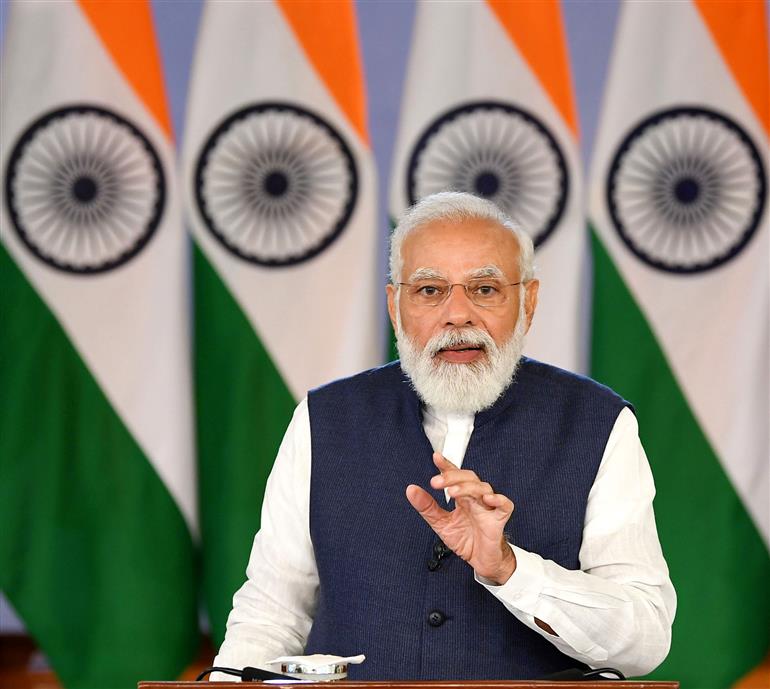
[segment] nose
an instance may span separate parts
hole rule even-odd
[[[445,325],[458,327],[462,326],[475,325],[477,313],[476,308],[472,301],[468,298],[467,294],[463,286],[459,284],[454,284],[446,300],[443,305]]]

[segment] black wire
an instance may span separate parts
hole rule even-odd
[[[255,667],[245,666],[242,671],[242,681],[244,682],[274,680],[296,680],[296,678],[289,675],[272,672]]]
[[[209,674],[213,672],[220,672],[238,677],[244,682],[262,681],[279,679],[288,680],[296,679],[291,676],[272,672],[258,668],[246,666],[241,670],[223,667],[211,667],[206,669],[197,677],[195,681],[201,681]]]
[[[242,671],[230,668],[220,667],[209,667],[196,677],[196,682],[202,681],[207,675],[213,672],[220,672],[231,675],[236,676],[240,678],[242,677]]]

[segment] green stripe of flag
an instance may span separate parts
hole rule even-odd
[[[635,404],[643,442],[655,477],[657,492],[655,508],[659,533],[678,598],[671,653],[651,678],[680,680],[683,689],[726,689],[748,668],[760,664],[770,644],[770,556],[757,530],[690,409],[658,343],[645,318],[596,234],[592,234],[594,255],[594,320],[592,350],[592,375]]]
[[[69,689],[133,687],[140,678],[174,678],[192,658],[198,646],[196,610],[196,566],[190,533],[172,497],[100,389],[57,321],[4,249],[0,246],[0,273],[3,277],[0,355],[3,404],[0,426],[0,586],[22,618],[30,634],[39,639],[55,671]]]
[[[204,592],[215,644],[223,641],[226,620],[232,606],[232,594],[243,584],[250,547],[260,523],[260,511],[267,478],[296,403],[253,328],[219,276],[196,244],[194,252],[195,287],[195,355],[201,530],[204,545]],[[267,294],[254,297],[270,298]]]

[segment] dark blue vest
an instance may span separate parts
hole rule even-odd
[[[430,490],[429,479],[437,473],[431,459],[432,449],[424,433],[419,400],[397,362],[318,388],[309,394],[312,453],[310,528],[320,579],[318,605],[305,653],[366,654],[365,664],[350,667],[350,679],[528,679],[578,665],[514,617],[473,578],[473,570],[451,553],[438,569],[428,568],[437,537],[406,500],[405,489],[411,482],[427,488],[444,506],[443,492]],[[463,464],[513,500],[516,509],[505,531],[510,542],[570,569],[578,569],[586,502],[615,419],[626,403],[611,391],[591,380],[524,358],[512,384],[492,408],[478,414]]]

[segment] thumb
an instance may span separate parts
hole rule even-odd
[[[431,527],[437,525],[448,513],[444,510],[440,508],[435,500],[427,491],[416,485],[412,484],[406,488],[406,497],[415,510],[420,514]]]

